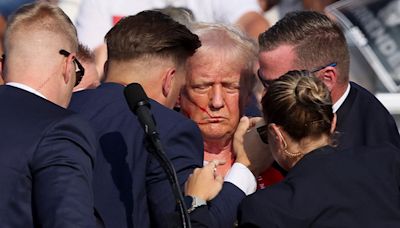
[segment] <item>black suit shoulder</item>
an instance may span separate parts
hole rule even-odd
[[[0,105],[7,108],[0,109],[0,124],[3,128],[0,132],[0,161],[0,180],[2,188],[2,193],[0,197],[0,223],[6,227],[31,227],[36,226],[50,227],[56,224],[60,227],[94,227],[92,192],[91,187],[92,169],[94,161],[95,142],[94,135],[86,123],[75,114],[40,97],[24,90],[10,86],[0,86]]]
[[[114,83],[103,83],[99,88],[83,91],[73,94],[70,109],[77,112],[90,121],[96,132],[101,148],[98,152],[98,162],[95,168],[94,184],[95,188],[95,201],[101,215],[104,219],[106,226],[115,227],[131,227],[135,225],[142,227],[148,227],[151,219],[152,226],[161,227],[168,221],[168,216],[175,212],[175,202],[168,179],[158,162],[149,152],[142,127],[136,117],[129,108],[123,93],[125,86]],[[151,108],[165,153],[174,165],[180,185],[182,186],[194,168],[202,166],[203,156],[203,143],[200,131],[195,123],[179,113],[167,108],[153,100],[150,100]]]
[[[307,155],[299,161],[282,182],[260,191],[245,199],[240,207],[239,220],[244,224],[251,224],[263,227],[338,227],[342,226],[349,227],[377,227],[383,224],[387,227],[398,227],[400,223],[400,210],[397,205],[399,192],[399,174],[400,162],[398,149],[391,145],[370,147],[360,147],[347,150],[339,150],[327,147],[319,149]]]
[[[43,98],[31,93],[21,89],[15,87],[3,85],[4,86],[0,86],[0,104],[7,109],[2,109],[2,115],[13,113],[19,117],[23,121],[29,119],[30,122],[33,119],[37,119],[43,121],[47,124],[46,120],[51,121],[55,119],[63,118],[73,113]]]
[[[70,141],[78,140],[86,142],[84,146],[85,152],[89,153],[90,158],[94,160],[94,153],[95,137],[88,123],[73,112],[55,104],[43,98],[21,89],[10,86],[0,86],[0,105],[5,108],[0,110],[0,116],[4,117],[0,121],[4,122],[3,126],[12,125],[12,128],[4,128],[3,132],[10,141],[6,142],[11,145],[13,140],[21,140],[20,134],[25,135],[25,140],[31,140],[36,143],[40,142],[40,138],[44,137],[52,131],[63,130],[67,133],[70,132],[69,137],[76,137]],[[16,147],[17,146],[22,144],[15,142]]]
[[[400,137],[398,129],[393,117],[383,105],[379,101],[375,96],[365,89],[355,83],[351,82],[350,85],[350,92],[344,102],[337,111],[337,124],[336,129],[339,133],[339,147],[343,149],[359,146],[379,145],[384,142],[388,142],[400,148]]]

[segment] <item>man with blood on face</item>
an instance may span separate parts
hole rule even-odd
[[[202,133],[205,152],[204,157],[205,163],[215,159],[227,161],[226,163],[218,167],[218,172],[224,176],[233,164],[235,158],[232,148],[232,139],[245,105],[251,93],[255,80],[253,69],[257,54],[256,44],[252,40],[233,28],[224,25],[216,24],[198,24],[193,27],[194,32],[200,37],[202,45],[189,60],[187,68],[186,84],[182,90],[180,100],[180,106],[183,113],[197,123]]]

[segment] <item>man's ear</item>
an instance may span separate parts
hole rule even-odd
[[[75,57],[75,53],[71,53],[65,60],[63,67],[63,71],[62,73],[63,79],[66,85],[67,84],[68,84],[70,80],[74,80],[75,74],[71,72],[75,72],[76,71],[75,67],[75,63],[73,61]]]
[[[168,68],[164,73],[162,79],[162,92],[164,96],[164,97],[168,97],[169,94],[172,88],[174,79],[175,78],[176,70],[175,68]]]
[[[335,85],[336,85],[338,78],[338,74],[336,67],[329,66],[319,71],[321,72],[316,73],[316,75],[319,79],[323,81],[326,86],[328,87],[328,88],[330,92]]]

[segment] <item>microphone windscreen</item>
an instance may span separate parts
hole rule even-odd
[[[128,85],[127,85],[124,90],[124,95],[130,109],[135,113],[138,106],[143,104],[148,105],[148,99],[147,95],[141,85],[137,83],[132,83]]]

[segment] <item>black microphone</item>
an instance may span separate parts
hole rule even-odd
[[[134,114],[137,115],[138,119],[144,130],[146,134],[151,137],[159,137],[156,129],[156,124],[153,116],[150,110],[151,108],[147,95],[140,84],[136,83],[130,83],[124,90],[124,94],[129,107]]]
[[[172,188],[176,201],[178,205],[181,217],[182,227],[187,228],[185,227],[191,228],[190,219],[187,210],[186,205],[184,204],[182,192],[181,192],[175,170],[172,164],[166,155],[164,151],[156,128],[156,124],[153,116],[150,110],[151,106],[149,102],[149,99],[146,94],[141,85],[137,83],[130,83],[124,90],[124,95],[129,107],[134,114],[137,115],[138,119],[142,126],[150,142],[150,148],[148,148],[149,152],[153,154],[159,162],[161,166],[166,173]]]

